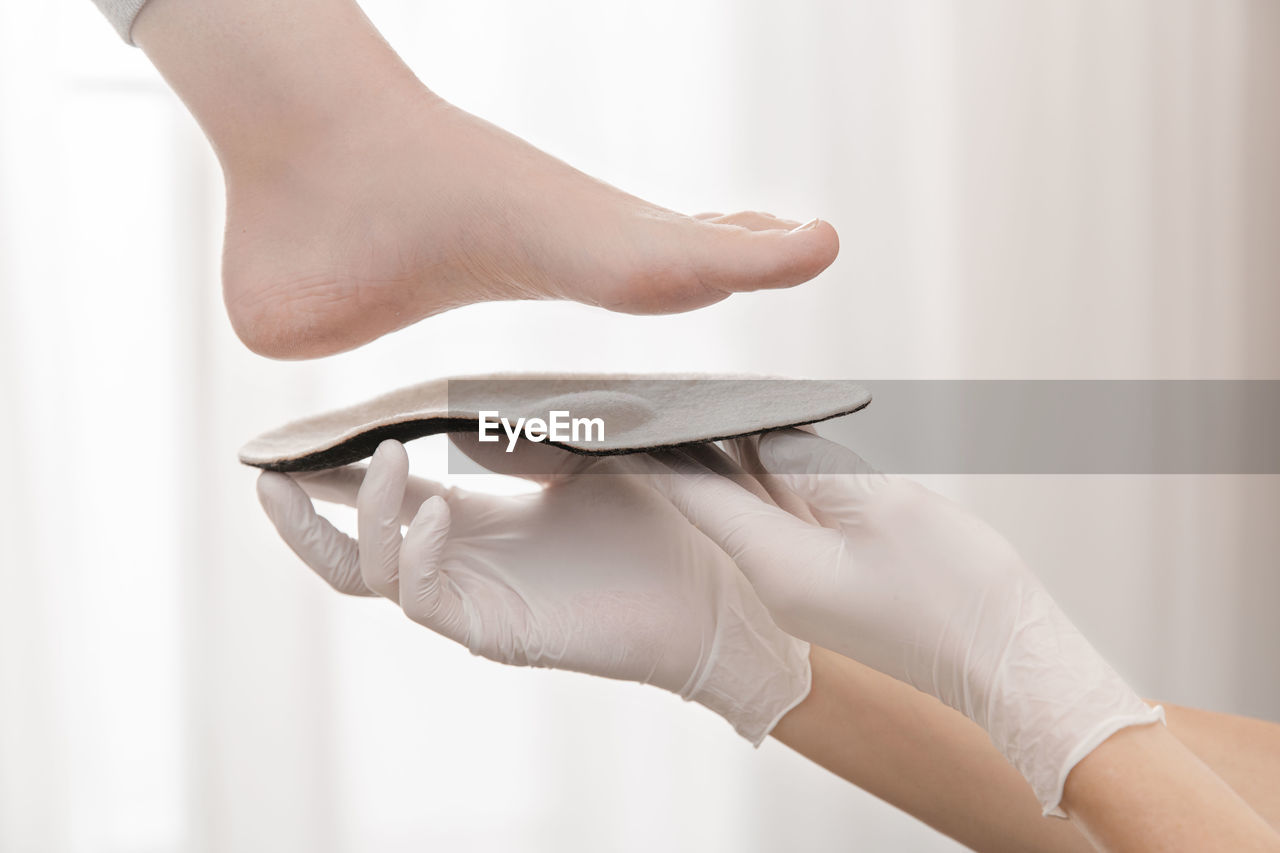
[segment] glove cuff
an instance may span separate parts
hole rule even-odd
[[[704,666],[698,676],[680,695],[687,700],[699,703],[725,718],[743,738],[758,747],[783,717],[808,696],[811,685],[809,644],[790,636],[774,625],[763,605],[757,600],[738,601],[733,618],[722,618]]]
[[[1164,721],[1164,708],[1148,706],[1047,597],[1033,588],[1021,615],[1035,617],[1023,619],[985,696],[985,706],[975,720],[985,727],[996,746],[1029,782],[1046,816],[1067,817],[1060,805],[1066,778],[1075,765],[1115,732],[1127,727]]]
[[[1063,818],[1069,817],[1060,806],[1067,777],[1072,769],[1084,758],[1111,736],[1122,729],[1132,726],[1166,722],[1164,708],[1159,705],[1152,707],[1139,700],[1138,705],[1142,707],[1130,713],[1116,716],[1100,722],[1093,730],[1086,733],[1068,753],[1055,779],[1051,780],[1047,775],[1042,779],[1031,782],[1042,805],[1042,815]]]

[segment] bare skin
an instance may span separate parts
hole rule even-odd
[[[351,0],[220,0],[198,3],[150,0],[136,20],[132,36],[195,115],[219,156],[227,185],[227,221],[223,266],[224,298],[234,329],[252,350],[276,358],[310,358],[347,350],[442,311],[483,300],[568,299],[627,313],[649,314],[683,312],[722,300],[733,292],[794,286],[820,273],[839,251],[835,230],[820,220],[801,225],[757,212],[691,217],[666,210],[602,183],[440,99],[419,82]]]
[[[984,731],[967,718],[914,688],[832,652],[816,647],[812,649],[813,686],[809,696],[779,722],[772,734],[778,740],[836,774],[977,851],[1075,853],[1095,850],[1274,849],[1280,814],[1280,725],[1167,705],[1168,727],[1148,726],[1123,730],[1081,762],[1069,777],[1064,805],[1071,821],[1042,817],[1039,803],[1022,777],[998,752]],[[1214,831],[1223,839],[1241,840],[1239,846],[1205,843],[1202,833]],[[1139,741],[1143,756],[1129,755],[1131,740]],[[1142,779],[1106,778],[1126,771]],[[1154,732],[1156,737],[1131,737],[1139,732]],[[1183,816],[1194,816],[1196,827],[1189,827]]]
[[[1280,836],[1243,797],[1231,787],[1169,730],[1159,725],[1124,729],[1111,736],[1070,771],[1064,792],[1063,808],[1098,850],[1110,853],[1135,853],[1157,850],[1173,853],[1212,850],[1280,852]],[[1265,805],[1274,810],[1274,796]]]

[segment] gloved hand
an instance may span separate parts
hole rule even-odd
[[[768,489],[773,502],[764,502],[724,476],[696,471],[654,479],[679,510],[729,554],[748,577],[780,627],[794,635],[857,660],[927,692],[981,724],[1004,755],[1027,778],[1047,813],[1065,817],[1059,806],[1066,777],[1075,764],[1119,728],[1163,719],[1162,709],[1148,707],[1091,646],[1064,615],[1006,540],[972,514],[912,481],[882,476],[849,450],[810,433],[791,430],[736,441],[729,446],[739,463]]]
[[[351,467],[294,478],[266,471],[257,486],[263,507],[287,544],[337,590],[352,594],[376,593],[398,602],[407,616],[478,654],[506,664],[557,668],[656,685],[707,707],[726,718],[743,737],[758,745],[781,717],[807,695],[810,681],[808,645],[781,632],[733,562],[695,529],[652,486],[649,477],[628,471],[625,459],[587,460],[544,445],[523,445],[508,459],[516,466],[519,454],[564,453],[567,462],[539,493],[512,497],[470,492],[408,477],[408,458],[401,444],[390,440],[379,447],[367,470]],[[305,489],[317,497],[358,507],[358,542],[344,535],[316,513]]]

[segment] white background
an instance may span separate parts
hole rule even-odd
[[[220,174],[197,128],[140,53],[119,43],[88,0],[0,4],[0,564],[0,851],[596,851],[949,850],[955,845],[776,745],[754,752],[708,712],[650,688],[490,664],[404,620],[389,605],[334,596],[275,539],[254,501],[253,474],[234,460],[240,442],[281,421],[428,377],[499,369],[736,370],[819,378],[1279,378],[1280,238],[1280,4],[1211,0],[889,2],[378,0],[365,8],[423,79],[444,96],[628,191],[686,212],[756,208],[803,220],[819,214],[841,230],[842,258],[817,281],[793,291],[739,297],[684,317],[631,318],[560,304],[487,305],[442,315],[348,355],[305,364],[268,362],[243,350],[230,331],[219,299]],[[1072,616],[1143,693],[1157,698],[1280,719],[1276,477],[968,477],[932,481],[983,514],[1019,546]],[[414,452],[419,474],[439,471],[439,444]]]

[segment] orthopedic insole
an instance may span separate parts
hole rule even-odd
[[[311,471],[341,466],[369,457],[383,439],[409,440],[443,432],[477,431],[482,412],[497,412],[512,424],[522,417],[548,419],[551,412],[567,412],[574,419],[600,419],[603,437],[588,430],[545,443],[587,455],[625,454],[744,436],[770,430],[813,423],[858,411],[870,403],[870,392],[852,382],[706,375],[570,375],[506,374],[433,380],[394,391],[359,404],[289,423],[258,436],[240,450],[240,460],[247,465],[282,472]],[[499,427],[497,434],[505,444],[507,437]]]

